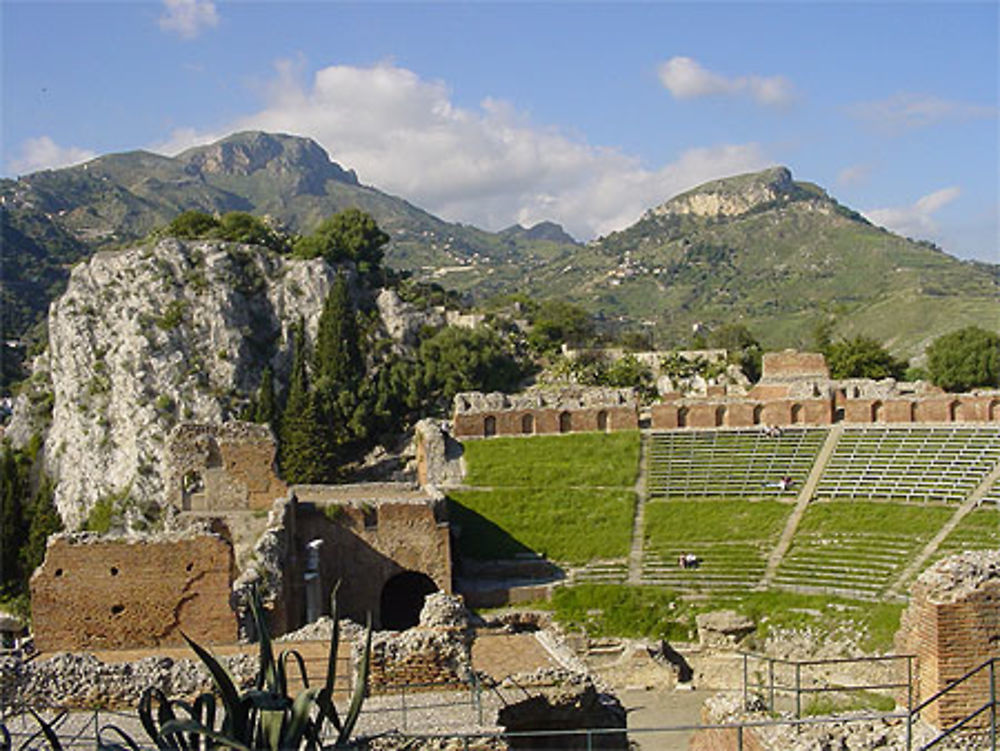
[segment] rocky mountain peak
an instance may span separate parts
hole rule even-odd
[[[528,227],[517,224],[502,230],[499,234],[505,237],[535,241],[544,241],[576,245],[577,241],[559,224],[551,221],[543,221]]]
[[[786,202],[806,198],[826,198],[821,190],[808,187],[795,182],[789,169],[781,165],[759,172],[740,175],[709,182],[677,196],[650,211],[650,215],[690,215],[707,217],[726,216],[731,217],[743,214],[760,206],[777,202]]]
[[[330,160],[329,155],[321,146],[311,139],[281,134],[273,134],[256,131],[249,131],[235,134],[217,142],[185,151],[177,158],[186,163],[185,170],[192,174],[215,175],[248,176],[263,170],[277,175],[300,173],[306,181],[320,188],[327,178],[354,185],[359,184],[354,170],[346,170]]]

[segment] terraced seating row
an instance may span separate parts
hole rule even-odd
[[[650,437],[648,456],[647,495],[653,498],[734,497],[790,496],[806,480],[827,434],[824,428],[786,428],[778,436],[768,436],[762,429],[697,431],[683,430],[653,433]],[[791,489],[779,487],[778,482],[785,475],[793,480]]]
[[[692,542],[688,545],[657,549],[646,546],[641,581],[645,584],[664,586],[679,591],[695,592],[708,590],[717,593],[732,593],[743,592],[756,586],[762,578],[766,565],[768,547],[757,543]],[[682,554],[693,554],[699,558],[699,565],[695,568],[681,568],[678,559]]]
[[[1000,461],[1000,432],[995,428],[956,426],[929,427],[903,426],[860,426],[845,428],[823,473],[816,491],[816,497],[860,499],[889,499],[907,502],[924,502],[933,501],[962,502]]]
[[[1000,547],[1000,509],[991,506],[974,510],[962,520],[959,524],[942,542],[932,559],[931,563],[950,555],[970,550],[995,549]]]
[[[835,502],[813,502],[807,510],[789,549],[776,572],[774,585],[808,591],[826,592],[851,597],[876,598],[891,585],[953,512],[945,507],[919,507],[909,503]]]
[[[628,562],[624,560],[617,560],[605,561],[597,560],[590,562],[584,566],[572,570],[569,577],[570,581],[575,584],[584,582],[591,583],[625,583],[629,573]]]
[[[981,504],[991,504],[1000,507],[1000,481],[997,481],[987,492],[985,496],[981,499]]]

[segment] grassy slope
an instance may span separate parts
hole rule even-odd
[[[463,529],[458,546],[463,555],[483,559],[508,557],[532,550],[560,563],[581,564],[593,559],[624,557],[628,552],[635,501],[634,486],[638,465],[639,435],[635,432],[501,438],[467,442],[464,446],[468,490],[451,492],[450,501],[451,518]]]

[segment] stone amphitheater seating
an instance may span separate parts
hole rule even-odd
[[[906,502],[961,502],[981,483],[1000,460],[1000,431],[995,427],[945,426],[866,426],[846,428],[825,468],[816,493],[817,498],[884,499]]]
[[[794,496],[807,478],[828,431],[823,428],[785,428],[779,436],[768,437],[760,427],[751,429],[659,432],[650,436],[647,488],[649,498]],[[783,491],[775,485],[786,474],[795,482],[790,491]]]

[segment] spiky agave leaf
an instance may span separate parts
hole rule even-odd
[[[316,703],[316,698],[320,692],[319,688],[307,688],[299,693],[291,708],[287,723],[281,738],[281,749],[297,749],[305,735],[312,735],[311,740],[316,740],[315,728],[311,716],[313,707]]]
[[[372,635],[372,618],[369,612],[367,619],[365,644],[359,669],[357,680],[350,705],[344,718],[343,727],[338,734],[337,745],[342,745],[348,742],[358,719],[367,690],[367,685],[370,663]]]
[[[222,732],[238,739],[245,739],[249,737],[248,728],[248,714],[246,706],[241,701],[240,696],[232,679],[222,665],[207,651],[182,632],[182,637],[195,652],[208,669],[219,692],[225,713]]]
[[[264,614],[262,602],[258,586],[253,586],[250,597],[251,609],[256,627],[259,645],[259,670],[257,678],[257,688],[284,693],[284,687],[278,685],[278,678],[275,668],[270,630]]]
[[[165,723],[175,718],[170,701],[161,689],[154,687],[148,687],[141,693],[138,709],[138,715],[145,732],[161,751],[174,751],[181,747],[176,738],[161,738],[160,729]],[[154,720],[153,705],[154,699],[157,703],[156,717]]]
[[[294,649],[281,651],[277,663],[278,669],[282,674],[283,679],[287,682],[288,671],[287,662],[293,660],[296,662],[301,680],[304,688],[309,688],[308,676],[306,670],[305,661],[300,652]]]
[[[53,751],[62,751],[61,741],[55,731],[54,727],[62,718],[66,716],[66,711],[61,712],[51,723],[46,722],[34,709],[30,708],[28,710],[39,724],[40,730],[30,737],[20,748],[28,748],[33,740],[40,735],[44,735],[47,742]]]
[[[140,751],[140,747],[132,737],[122,729],[117,726],[112,724],[108,724],[100,727],[97,732],[96,742],[98,751]],[[122,742],[106,742],[102,734],[106,732],[111,732],[119,736]]]
[[[214,742],[215,746],[223,748],[231,748],[237,751],[252,751],[250,747],[225,733],[211,729],[194,720],[186,719],[177,719],[169,722],[162,730],[162,734],[192,734],[202,736]]]
[[[340,584],[339,579],[334,585],[331,592],[330,604],[332,623],[332,632],[327,667],[326,682],[317,699],[317,703],[320,709],[320,725],[324,719],[331,722],[338,734],[342,731],[342,726],[335,706],[333,702],[333,695],[337,669],[337,658],[340,634],[337,600],[337,595]]]

